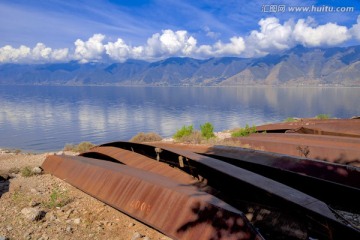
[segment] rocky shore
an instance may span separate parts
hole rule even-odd
[[[41,166],[47,155],[55,153],[37,154],[26,154],[0,150],[0,240],[25,239],[38,239],[36,240],[57,239],[127,239],[132,240],[141,239],[145,240],[149,239],[168,240],[169,238],[157,231],[114,209],[73,187],[65,182],[48,174],[42,174],[37,167]],[[66,154],[75,154],[70,152],[66,152]]]

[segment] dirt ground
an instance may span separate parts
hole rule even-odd
[[[132,239],[151,239],[166,240],[170,239],[161,233],[108,206],[59,179],[48,174],[43,174],[24,177],[24,168],[31,169],[42,164],[48,154],[17,154],[0,151],[0,239],[38,239],[42,240],[51,239]],[[21,211],[25,208],[29,208],[37,210],[42,213],[37,220],[31,220]]]

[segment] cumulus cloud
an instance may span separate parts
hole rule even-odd
[[[328,23],[324,25],[316,26],[311,26],[316,24],[312,18],[305,19],[299,19],[294,28],[293,33],[294,39],[298,42],[305,46],[311,46],[311,47],[324,45],[331,46],[339,44],[349,40],[351,36],[347,27],[338,25],[334,23]]]
[[[196,52],[199,56],[206,57],[211,57],[215,56],[216,57],[228,55],[234,56],[235,55],[240,55],[245,49],[245,42],[243,38],[241,37],[231,37],[229,43],[223,43],[222,41],[218,41],[213,45],[201,45],[196,51]]]
[[[82,63],[86,63],[90,61],[96,61],[100,60],[105,49],[105,48],[102,42],[105,38],[105,35],[99,34],[95,34],[86,41],[85,42],[78,38],[75,42],[75,51],[74,58]]]
[[[350,28],[350,32],[355,39],[360,40],[360,14],[357,19],[357,23],[353,25],[351,29]]]
[[[280,24],[279,19],[274,17],[270,17],[265,19],[261,19],[259,22],[260,30],[255,30],[251,31],[250,35],[246,39],[246,43],[247,41],[249,47],[247,51],[252,55],[262,55],[274,50],[282,50],[290,48],[293,44],[292,34],[293,30],[293,22],[290,20],[284,23],[285,24]]]
[[[28,47],[22,45],[18,48],[13,48],[13,47],[9,45],[3,46],[5,47],[0,48],[0,61],[1,63],[8,62],[14,62],[16,63],[29,56],[31,52],[31,49]]]
[[[43,63],[41,62],[65,61],[69,60],[69,51],[67,48],[61,49],[56,49],[52,50],[51,48],[47,47],[43,43],[39,43],[32,49],[23,45],[18,48],[14,48],[9,45],[0,48],[0,63],[18,63],[27,62],[32,63],[36,62]]]
[[[52,49],[48,47],[44,46],[46,45],[42,43],[38,43],[33,49],[31,54],[33,59],[37,60],[44,59],[49,59],[51,57]]]
[[[262,19],[258,22],[259,28],[251,31],[245,36],[234,36],[226,41],[220,39],[212,44],[202,45],[198,43],[197,39],[185,30],[174,31],[170,29],[163,30],[150,36],[143,45],[133,46],[127,43],[124,39],[120,38],[113,42],[111,41],[105,42],[106,36],[102,34],[95,34],[86,40],[77,39],[72,48],[54,49],[47,47],[44,43],[39,43],[33,48],[22,46],[15,48],[9,45],[0,48],[0,63],[15,62],[33,62],[37,63],[76,60],[82,63],[101,61],[105,58],[111,59],[115,61],[123,62],[128,59],[157,60],[173,56],[203,58],[226,56],[238,56],[247,57],[262,56],[274,52],[289,49],[296,45],[301,44],[306,47],[331,46],[341,44],[352,38],[360,40],[360,15],[356,23],[350,28],[333,23],[328,23],[321,25],[317,24],[313,18],[283,21],[282,23],[278,18],[272,17]],[[208,26],[203,29],[208,36],[212,37],[212,32]]]
[[[189,56],[193,53],[196,48],[197,40],[193,37],[189,35],[187,31],[183,30],[174,32],[174,31],[168,29],[163,31],[162,30],[162,34],[157,33],[152,35],[152,37],[147,40],[147,45],[144,50],[146,55],[149,57],[169,56],[177,54],[185,56]]]

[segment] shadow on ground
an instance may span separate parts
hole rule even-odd
[[[9,184],[10,186],[9,178],[5,178],[2,176],[0,176],[0,198],[1,198],[3,194],[9,191]]]

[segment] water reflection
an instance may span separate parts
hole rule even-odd
[[[1,86],[0,91],[0,132],[1,136],[0,147],[10,147],[40,151],[61,149],[65,143],[77,143],[83,141],[91,141],[97,143],[120,140],[127,140],[140,131],[146,132],[151,131],[157,132],[163,136],[170,136],[183,125],[193,124],[198,128],[200,124],[208,121],[214,124],[217,131],[243,126],[247,123],[252,124],[260,124],[268,122],[280,121],[290,116],[311,117],[321,113],[325,113],[337,117],[349,117],[360,114],[360,107],[358,103],[360,99],[359,88],[267,88],[263,87],[217,88],[181,88],[171,87],[167,88],[121,87],[67,87]]]

